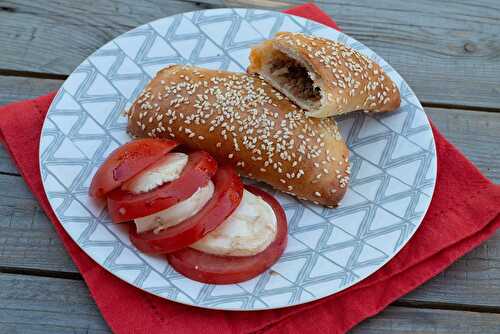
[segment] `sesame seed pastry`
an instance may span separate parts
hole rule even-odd
[[[146,87],[128,111],[128,130],[134,137],[153,137],[174,139],[189,148],[206,150],[221,163],[230,163],[243,175],[269,184],[275,188],[303,199],[327,206],[336,206],[345,193],[349,177],[348,150],[334,120],[330,118],[320,119],[306,117],[305,113],[288,99],[257,76],[176,65],[158,71],[156,76]]]
[[[308,112],[308,116],[319,118],[342,114],[357,110],[380,112],[394,111],[400,104],[400,93],[393,81],[387,76],[379,65],[353,49],[343,44],[322,38],[298,33],[278,32],[273,39],[265,41],[252,49],[250,55],[250,65],[247,72],[260,74],[266,81]]]

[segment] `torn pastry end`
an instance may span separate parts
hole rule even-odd
[[[250,55],[249,73],[256,73],[260,75],[270,84],[307,112],[307,116],[318,117],[327,117],[357,110],[363,110],[379,112],[384,111],[392,111],[398,108],[400,103],[399,91],[393,81],[386,75],[381,67],[363,55],[344,44],[317,37],[296,33],[290,33],[280,32],[274,38],[263,42],[252,49]]]

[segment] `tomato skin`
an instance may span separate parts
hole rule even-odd
[[[148,139],[139,139],[127,143],[113,151],[97,171],[93,178],[90,186],[89,193],[92,197],[99,198],[105,197],[107,193],[119,187],[125,182],[140,172],[160,159],[179,144],[174,141],[161,139]]]
[[[135,225],[131,225],[129,229],[129,237],[133,244],[140,250],[146,253],[155,254],[160,254],[173,252],[186,247],[201,239],[208,233],[212,231],[225,221],[234,211],[238,206],[241,201],[243,193],[243,185],[234,168],[227,166],[222,166],[218,170],[213,179],[215,190],[213,196],[201,210],[196,214],[177,225],[168,228],[158,233],[149,231],[139,234],[136,231]]]
[[[235,256],[220,256],[209,254],[190,248],[185,248],[173,253],[167,254],[167,260],[174,269],[185,276],[196,281],[211,284],[230,284],[242,282],[250,279],[260,274],[268,269],[277,261],[284,251],[286,247],[288,230],[285,212],[278,202],[271,195],[260,189],[252,186],[245,186],[246,189],[254,194],[263,198],[272,207],[277,219],[277,233],[274,241],[263,251],[253,256],[247,256],[243,257]]]
[[[207,153],[203,151],[197,151],[189,154],[187,164],[178,178],[174,180],[145,193],[136,194],[120,189],[116,189],[108,194],[108,211],[113,222],[118,223],[132,220],[136,218],[147,216],[165,209],[190,197],[199,188],[206,185],[211,178],[217,171],[217,162]]]

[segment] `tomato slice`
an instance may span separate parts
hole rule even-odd
[[[263,251],[253,256],[237,257],[239,256],[220,256],[209,254],[190,248],[185,248],[171,254],[167,254],[167,258],[171,266],[178,272],[191,279],[201,282],[211,284],[229,284],[236,283],[248,280],[260,274],[268,269],[277,261],[284,251],[286,247],[288,230],[286,216],[284,211],[280,204],[270,195],[264,191],[252,186],[246,186],[247,190],[264,199],[272,207],[277,219],[277,232],[275,240]]]
[[[171,182],[166,183],[146,193],[134,194],[120,188],[114,190],[108,194],[108,211],[113,222],[118,223],[132,220],[136,218],[147,216],[165,209],[190,197],[199,188],[206,185],[217,170],[217,162],[206,152],[202,151],[198,151],[189,154],[187,164],[179,177]]]
[[[119,187],[125,182],[164,156],[178,145],[175,141],[159,139],[139,139],[127,143],[113,151],[97,171],[92,180],[89,193],[93,197],[103,198],[109,192]]]
[[[233,212],[238,206],[241,201],[243,193],[243,185],[234,168],[226,165],[219,168],[213,179],[215,190],[213,196],[207,203],[198,213],[179,224],[175,225],[157,233],[150,231],[138,234],[134,225],[129,228],[129,236],[133,244],[140,250],[146,253],[159,254],[172,252],[187,247],[202,238],[208,233],[212,231],[225,221]]]

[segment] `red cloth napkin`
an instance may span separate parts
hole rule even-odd
[[[11,104],[0,108],[0,130],[4,143],[25,180],[49,217],[86,282],[103,316],[115,333],[199,333],[210,334],[259,332],[264,333],[343,333],[361,321],[383,310],[389,304],[442,271],[457,259],[490,237],[500,226],[500,187],[490,182],[452,145],[434,128],[438,159],[438,178],[432,202],[423,222],[409,243],[385,266],[367,279],[340,293],[308,304],[284,309],[252,312],[230,312],[206,310],[171,302],[146,293],[113,276],[94,262],[77,246],[63,229],[51,209],[44,192],[39,174],[38,157],[38,146],[43,119],[55,94],[51,94],[34,99]],[[335,23],[314,5],[308,4],[285,11],[290,14],[299,15],[335,27]]]

